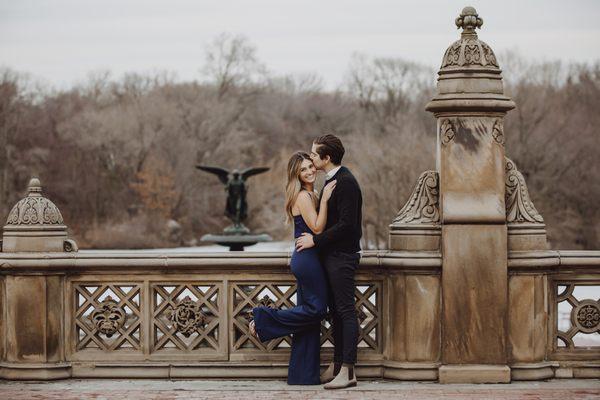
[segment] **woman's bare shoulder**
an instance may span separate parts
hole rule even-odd
[[[314,205],[314,198],[315,194],[310,192],[306,190],[301,190],[298,195],[296,200],[295,205],[304,204],[309,204]]]
[[[302,189],[298,194],[296,202],[300,201],[304,201],[311,200],[311,194],[309,191]]]

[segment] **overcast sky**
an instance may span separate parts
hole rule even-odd
[[[342,82],[351,53],[359,51],[373,56],[402,57],[438,68],[445,48],[460,36],[453,22],[465,5],[474,5],[485,22],[479,38],[490,44],[497,54],[507,49],[517,49],[524,55],[537,59],[592,62],[600,59],[600,0],[487,0],[483,1],[453,0],[363,0],[221,0],[213,1],[191,0],[0,0],[0,65],[30,74],[55,87],[68,87],[85,79],[89,72],[109,69],[117,76],[129,71],[144,72],[163,70],[174,72],[179,80],[201,79],[205,45],[221,32],[246,35],[257,48],[259,57],[272,72],[279,74],[318,72],[330,88]]]

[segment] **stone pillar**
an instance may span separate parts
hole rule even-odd
[[[441,279],[438,273],[430,271],[426,274],[416,269],[398,274],[390,274],[389,302],[392,316],[389,327],[392,339],[388,359],[402,363],[402,367],[394,369],[390,367],[385,370],[384,377],[396,379],[434,380],[438,378],[437,367],[440,357],[440,349]],[[393,252],[409,252],[414,255],[421,253],[429,257],[439,257],[441,231],[439,205],[439,179],[437,171],[425,171],[420,176],[408,200],[399,212],[390,226],[389,247]]]
[[[442,255],[442,365],[439,370],[439,382],[510,382],[510,370],[507,364],[507,232],[505,202],[505,167],[503,121],[506,112],[514,107],[514,103],[504,95],[501,72],[492,49],[478,38],[475,30],[484,24],[473,7],[465,7],[455,22],[462,30],[461,38],[448,48],[443,58],[438,80],[438,93],[426,108],[437,118],[437,168],[439,173]]]
[[[70,366],[65,360],[63,323],[64,313],[64,278],[62,274],[39,273],[12,268],[8,262],[2,265],[3,272],[0,291],[3,320],[1,324],[0,346],[2,359],[0,365],[0,377],[8,379],[54,379],[70,377]],[[28,196],[18,202],[11,211],[4,227],[2,249],[2,253],[53,252],[66,252],[77,251],[77,244],[68,238],[61,214],[56,206],[41,194],[41,186],[38,179],[32,178],[29,184]]]

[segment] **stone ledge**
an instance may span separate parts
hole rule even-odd
[[[511,375],[510,368],[506,365],[442,365],[439,369],[439,382],[444,384],[455,383],[510,383],[511,379]]]
[[[0,378],[10,380],[49,380],[66,379],[72,377],[71,363],[55,363],[57,364],[45,363],[8,363],[4,362],[0,364]]]
[[[387,379],[402,380],[429,381],[436,381],[438,378],[438,369],[439,365],[438,363],[416,362],[408,362],[384,361],[383,366],[383,378]]]
[[[147,362],[129,363],[106,363],[72,362],[72,377],[89,379],[100,378],[124,378],[187,379],[285,379],[288,374],[288,364],[284,362],[257,363],[249,362],[242,363],[222,362],[174,363]],[[357,364],[356,373],[360,379],[381,378],[383,374],[381,362],[366,362]],[[420,380],[420,378],[404,378],[410,380]],[[322,363],[321,370],[325,369],[326,365]]]
[[[524,381],[531,380],[541,380],[554,378],[555,374],[555,370],[560,366],[557,362],[540,362],[538,363],[519,363],[510,365],[511,373],[511,379]]]
[[[289,272],[290,252],[273,252],[267,253],[255,252],[185,253],[162,253],[149,250],[127,251],[93,251],[81,250],[75,253],[0,253],[0,272],[8,273],[16,271],[47,272],[56,273],[66,271],[88,272],[93,271],[115,271],[122,272],[125,266],[128,271],[171,271],[200,269],[204,272],[213,269],[219,272],[226,270],[250,272],[258,270],[262,271]],[[383,251],[363,251],[360,265],[366,269],[411,269],[439,271],[441,267],[441,256],[439,251],[408,251],[394,252],[386,250]]]

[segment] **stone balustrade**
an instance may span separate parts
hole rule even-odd
[[[143,251],[82,251],[70,253],[0,253],[2,306],[7,318],[2,318],[2,360],[0,374],[9,379],[79,377],[283,377],[287,374],[290,337],[261,343],[247,333],[250,311],[256,305],[285,308],[295,305],[296,295],[294,278],[289,272],[290,253],[162,253]],[[441,259],[437,252],[388,253],[367,252],[363,256],[356,289],[357,308],[360,322],[359,351],[361,362],[359,369],[363,375],[375,377],[383,374],[416,379],[435,379],[439,352],[439,279]],[[332,357],[330,322],[324,320],[322,330],[323,363]],[[401,314],[404,323],[391,326],[391,321]],[[397,364],[386,365],[391,350]],[[389,303],[393,297],[401,309]],[[395,289],[410,286],[408,291]]]
[[[295,284],[288,267],[290,253],[165,253],[141,251],[87,251],[52,253],[38,252],[0,253],[0,333],[0,376],[9,379],[30,379],[118,377],[188,378],[196,377],[281,378],[286,376],[290,337],[261,343],[248,334],[249,312],[253,306],[289,307],[295,304]],[[508,358],[513,379],[543,379],[556,376],[595,377],[600,376],[600,341],[591,347],[574,345],[572,337],[581,332],[588,335],[600,329],[597,300],[573,297],[578,285],[594,286],[600,293],[600,252],[596,251],[516,251],[509,254]],[[420,380],[437,380],[441,359],[441,255],[434,251],[380,251],[364,253],[357,278],[356,298],[360,325],[358,374],[362,377]],[[567,332],[559,331],[557,319],[560,301],[573,302],[573,328]],[[332,359],[330,324],[326,319],[322,326],[322,363]]]

